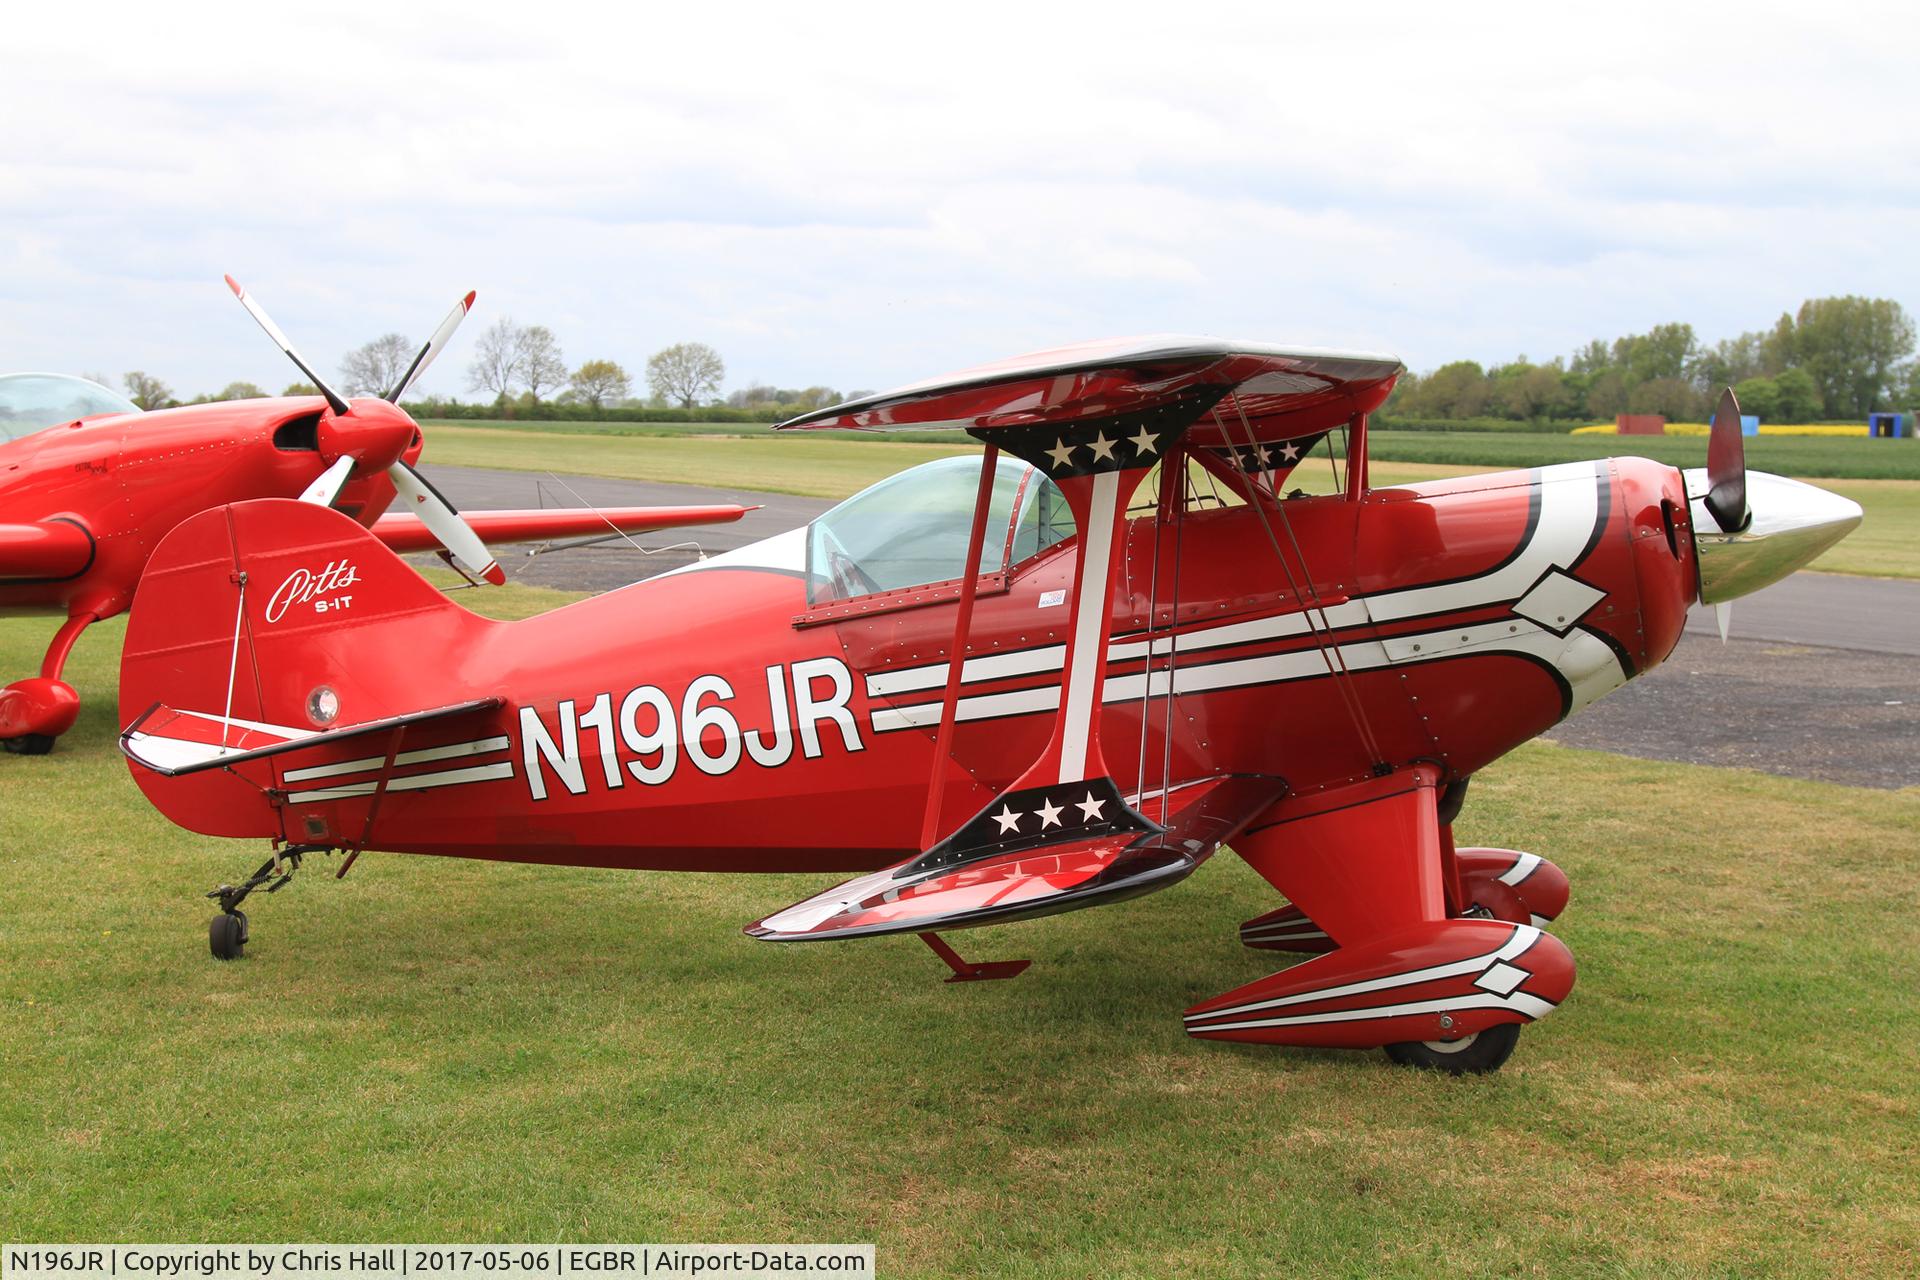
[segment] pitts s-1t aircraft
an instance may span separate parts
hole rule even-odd
[[[397,402],[447,344],[474,301],[470,292],[457,304],[384,397],[346,400],[309,368],[262,309],[228,276],[230,289],[321,394],[194,405],[145,413],[89,381],[46,375],[0,377],[0,614],[63,613],[39,674],[0,688],[0,745],[19,754],[43,754],[76,721],[80,698],[60,677],[74,645],[86,627],[127,609],[149,555],[168,531],[193,514],[246,498],[285,496],[333,505],[396,551],[441,549],[448,562],[475,581],[503,582],[505,577],[484,543],[542,540],[737,520],[747,509],[736,505],[590,510],[543,509],[459,514],[414,468],[424,444],[420,429]],[[287,588],[294,595],[344,595],[354,587],[351,571],[314,565],[313,578]],[[403,511],[382,514],[402,494]]]
[[[1860,520],[1855,504],[1795,481],[1745,472],[1736,407],[1723,398],[1705,473],[1627,457],[1375,490],[1367,484],[1367,420],[1402,370],[1394,358],[1177,338],[1088,345],[1019,358],[810,414],[786,427],[963,428],[987,450],[897,474],[795,531],[523,622],[486,622],[443,598],[350,519],[316,505],[254,500],[197,515],[165,538],[140,585],[121,670],[122,743],[145,794],[173,821],[200,834],[273,840],[276,854],[245,884],[220,888],[211,949],[233,957],[248,936],[239,901],[319,850],[381,850],[632,869],[862,873],[746,927],[755,938],[801,943],[917,932],[964,978],[1007,977],[1027,962],[964,962],[939,932],[1119,901],[1172,886],[1227,843],[1288,900],[1241,927],[1244,944],[1313,957],[1188,1010],[1192,1036],[1273,1044],[1387,1048],[1396,1060],[1457,1072],[1492,1070],[1571,991],[1573,959],[1544,927],[1567,904],[1567,878],[1536,853],[1455,846],[1450,827],[1475,771],[1666,657],[1694,600],[1721,601],[1787,575]],[[1330,435],[1347,441],[1337,491],[1312,497],[1287,488],[1298,460]],[[328,564],[350,567],[351,605],[323,586],[289,607],[286,582],[310,582]]]

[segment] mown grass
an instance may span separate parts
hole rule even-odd
[[[527,429],[442,424],[429,427],[426,460],[441,464],[612,476],[640,480],[789,493],[832,499],[843,498],[908,466],[970,451],[974,445],[765,434],[749,437],[664,433],[649,435]],[[1813,565],[1820,570],[1894,577],[1920,577],[1920,481],[1820,481],[1826,487],[1859,501],[1868,512],[1863,527]],[[1495,463],[1413,463],[1378,457],[1369,465],[1372,482],[1380,487],[1490,469]],[[1300,482],[1318,491],[1324,487],[1325,460],[1318,458]],[[1595,457],[1629,451],[1622,442],[1593,452]],[[1431,433],[1400,433],[1407,437],[1454,439]],[[1892,450],[1908,442],[1876,442]],[[1535,465],[1510,459],[1499,466]]]
[[[823,498],[845,497],[893,473],[925,461],[977,451],[978,445],[805,438],[767,433],[751,436],[716,436],[688,434],[618,435],[607,433],[555,432],[539,428],[516,430],[443,424],[428,426],[425,458],[433,463],[610,476],[661,482],[790,493]]]
[[[1866,513],[1862,523],[1848,537],[1814,562],[1812,568],[1825,571],[1887,577],[1920,578],[1920,482],[1897,480],[1820,480],[1821,486],[1858,502]]]
[[[1705,466],[1706,438],[1693,436],[1625,437],[1609,434],[1573,436],[1565,432],[1446,432],[1375,429],[1371,433],[1371,457],[1376,461],[1465,467],[1478,470],[1523,467],[1632,454],[1683,467]],[[518,422],[507,420],[425,420],[436,441],[450,428],[467,433],[502,432],[548,438],[561,437],[708,440],[733,438],[819,445],[823,441],[966,445],[970,439],[960,432],[774,432],[770,425],[729,423]],[[1744,441],[1749,464],[1756,469],[1797,477],[1920,480],[1920,442],[1843,437],[1761,437]]]
[[[1371,433],[1370,455],[1376,459],[1410,463],[1432,463],[1495,468],[1537,465],[1623,455],[1643,456],[1679,467],[1705,467],[1707,440],[1702,437],[1427,432],[1383,431]],[[1747,462],[1751,468],[1793,477],[1920,480],[1920,444],[1910,440],[1814,437],[1762,437],[1744,440]]]
[[[1920,1013],[1913,996],[1920,927],[1920,797],[1532,746],[1485,772],[1460,825],[1463,838],[1549,853],[1573,876],[1575,903],[1559,926],[1582,968],[1567,1007],[1531,1030],[1500,1076],[1458,1081],[1394,1069],[1381,1055],[1231,1047],[1185,1039],[1180,1009],[1277,966],[1235,945],[1234,926],[1276,899],[1229,854],[1174,890],[1116,907],[959,936],[968,955],[1037,959],[1017,982],[951,986],[913,939],[784,948],[742,938],[739,925],[821,886],[823,878],[624,874],[367,855],[342,882],[324,860],[252,911],[256,939],[241,963],[208,958],[202,888],[250,869],[260,850],[173,830],[142,802],[112,744],[117,622],[88,634],[70,671],[87,702],[81,723],[50,758],[0,760],[0,1240],[876,1240],[883,1274],[1041,1277],[1348,1275],[1910,1275],[1920,1252]],[[0,670],[29,668],[50,624],[0,620]],[[515,588],[459,598],[512,614],[554,602]]]

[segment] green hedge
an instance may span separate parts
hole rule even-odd
[[[741,409],[721,406],[699,407],[691,409],[674,408],[606,407],[597,409],[585,404],[544,402],[532,404],[467,403],[430,399],[402,405],[414,419],[634,423],[712,423],[767,424],[797,415],[802,410],[775,405]]]

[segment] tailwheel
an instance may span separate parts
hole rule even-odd
[[[216,959],[227,960],[239,958],[247,939],[247,919],[243,912],[221,913],[211,918],[209,929],[209,940],[211,953]]]
[[[1389,1044],[1383,1047],[1390,1058],[1401,1065],[1459,1075],[1491,1073],[1503,1065],[1516,1047],[1520,1026],[1516,1023],[1504,1023],[1454,1040],[1412,1041]]]
[[[0,744],[8,753],[33,756],[49,754],[55,742],[54,735],[38,734],[27,734],[22,736],[0,740]]]
[[[277,852],[240,885],[222,884],[204,895],[218,902],[222,913],[212,918],[209,925],[209,944],[211,953],[216,959],[227,960],[239,958],[249,938],[248,917],[237,908],[254,890],[263,888],[269,894],[277,892],[289,883],[307,853],[325,851],[319,846],[294,846]]]

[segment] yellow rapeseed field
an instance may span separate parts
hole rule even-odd
[[[1866,425],[1857,423],[1790,424],[1763,424],[1758,427],[1759,434],[1767,436],[1865,437],[1867,433]],[[1672,436],[1707,436],[1710,431],[1710,423],[1678,423],[1668,422],[1664,429],[1666,434]],[[1576,428],[1572,435],[1614,434],[1617,426],[1609,423]]]

